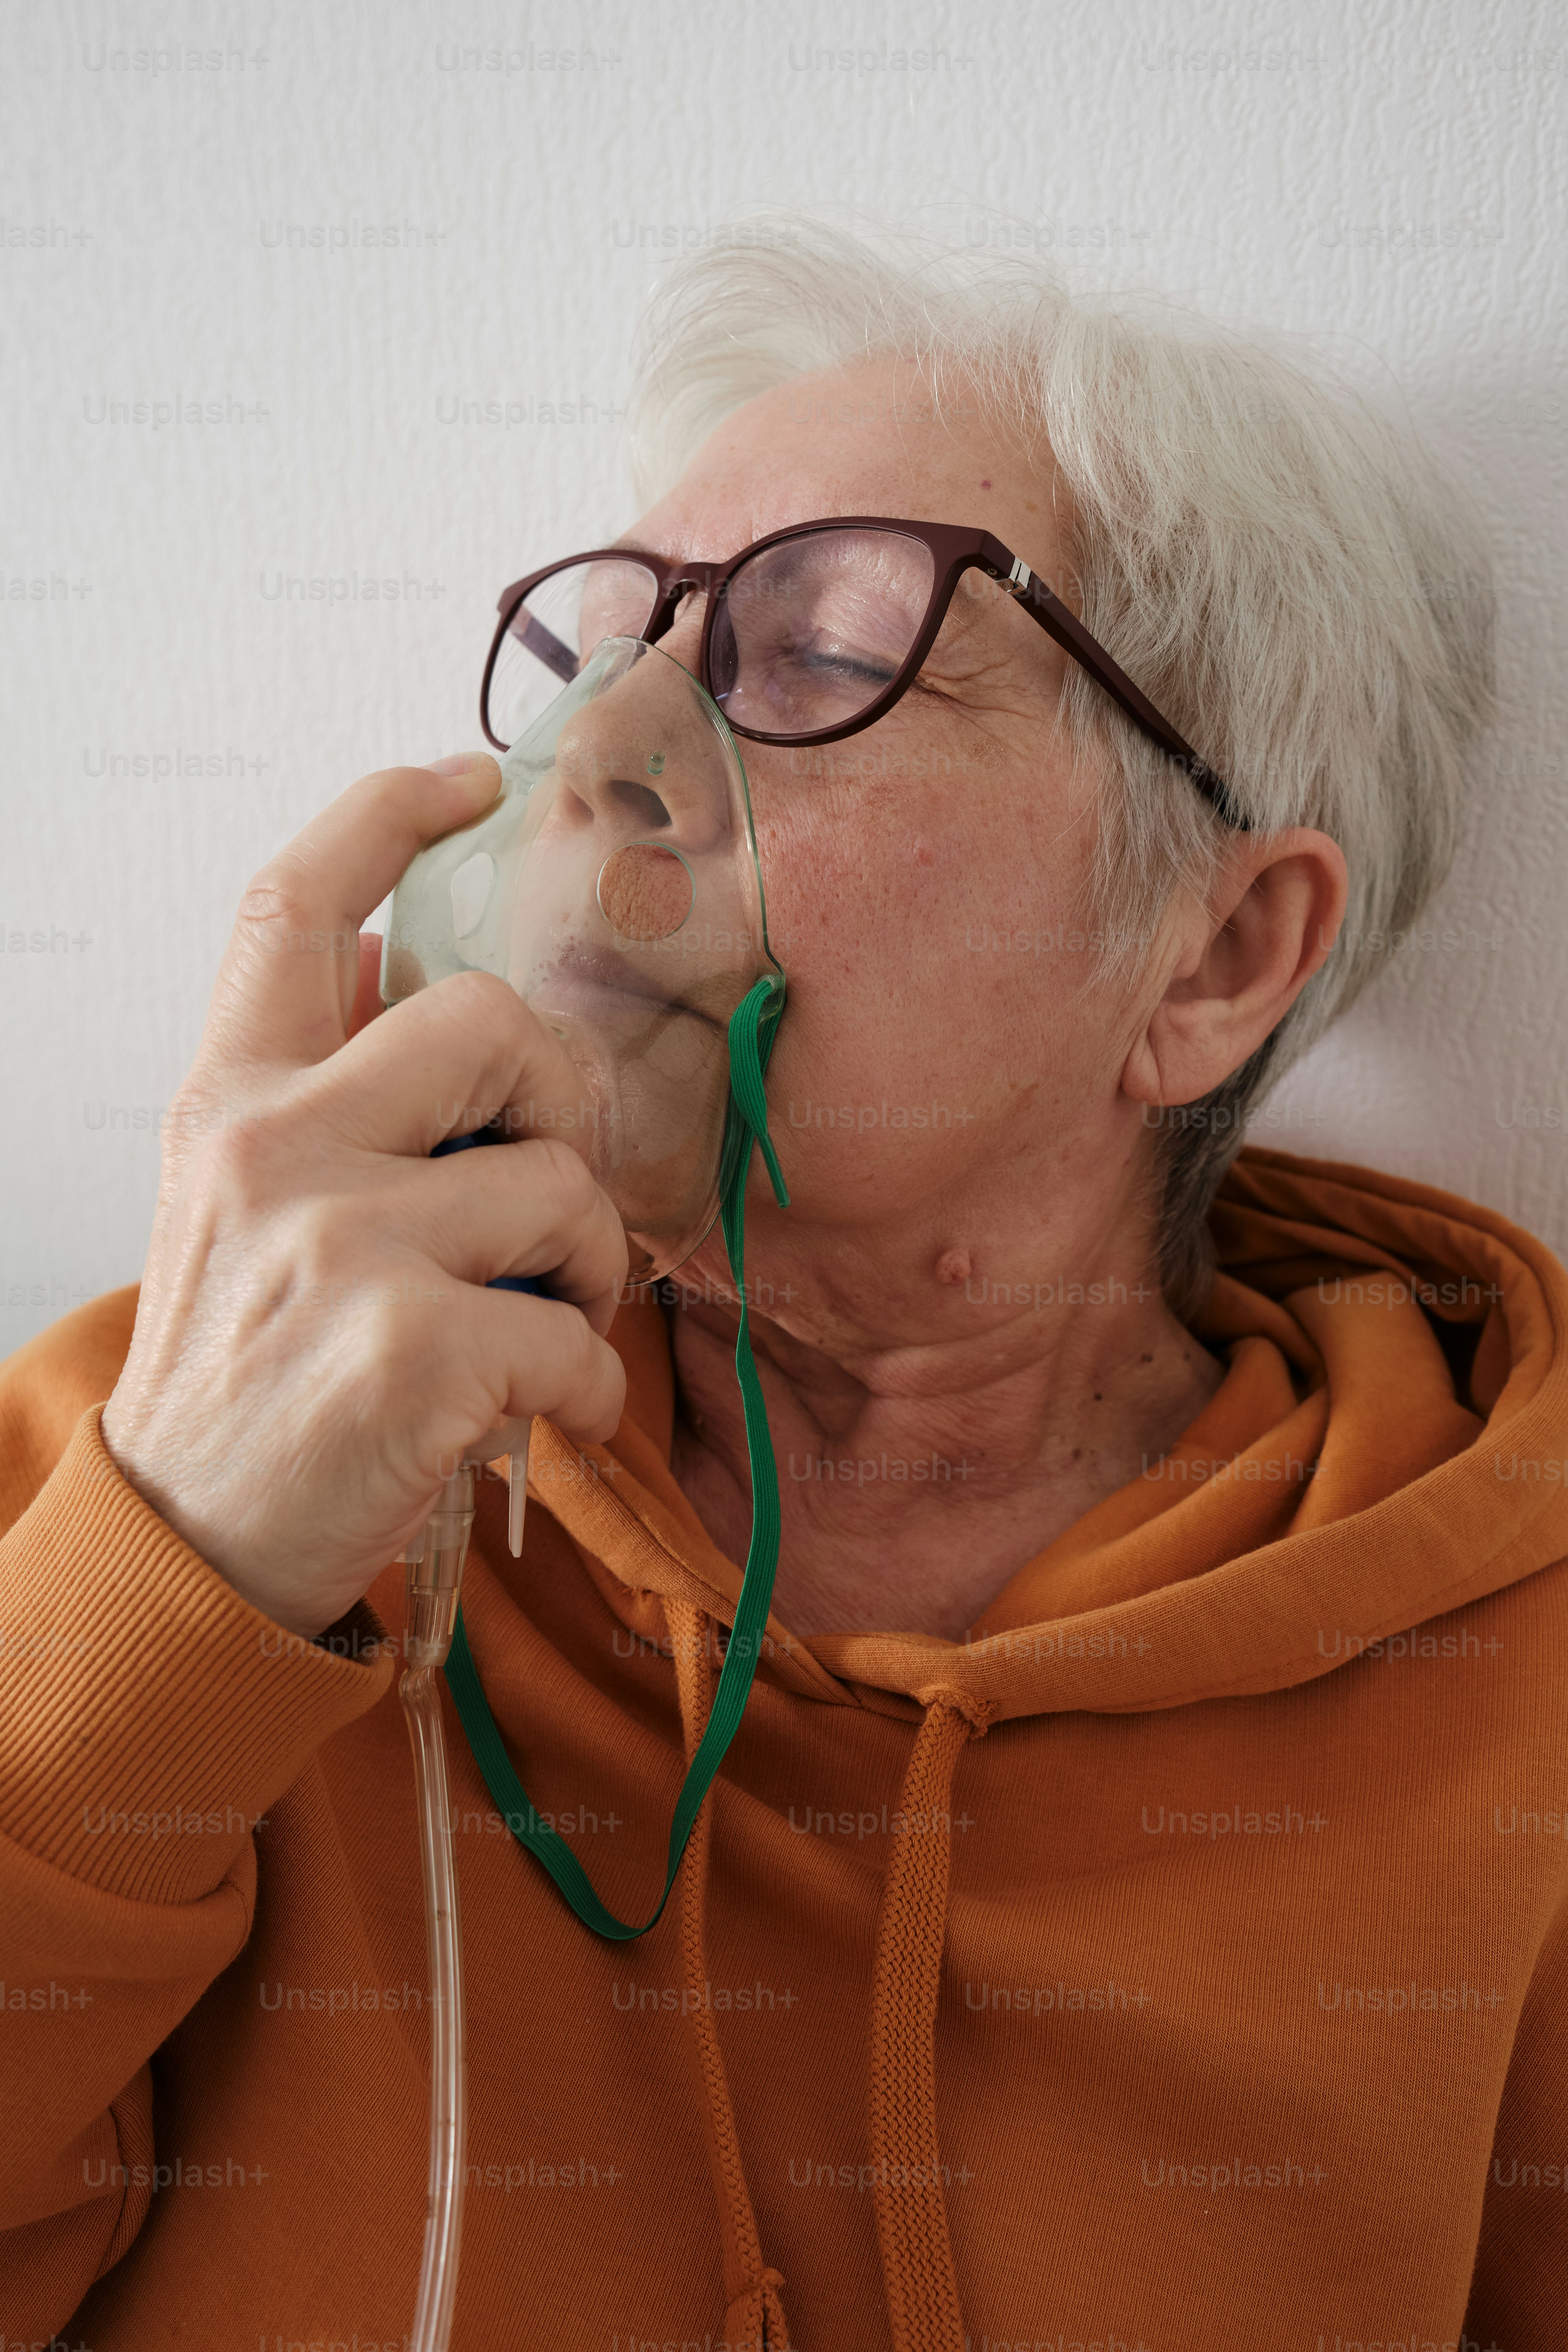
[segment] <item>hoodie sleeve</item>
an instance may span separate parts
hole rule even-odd
[[[1509,2352],[1560,2352],[1568,2306],[1568,1902],[1564,1896],[1539,1958],[1520,2022],[1500,2112],[1487,2179],[1480,2239],[1464,2328],[1478,2346],[1506,2346]]]
[[[288,1634],[245,1602],[122,1479],[100,1438],[99,1402],[111,1391],[131,1325],[121,1294],[69,1318],[0,1367],[0,1476],[7,1490],[0,1555],[0,2276],[5,2284],[0,2330],[25,2341],[51,2335],[135,2237],[156,2182],[150,2059],[247,1939],[257,1882],[253,1832],[326,1738],[377,1702],[392,1676],[390,1658],[360,1663],[380,1628],[362,1603],[351,1657]]]

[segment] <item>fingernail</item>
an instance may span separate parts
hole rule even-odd
[[[428,763],[429,772],[445,776],[452,777],[477,771],[488,763],[488,755],[469,752],[450,755]]]

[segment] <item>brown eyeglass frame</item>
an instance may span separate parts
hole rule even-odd
[[[830,530],[875,530],[899,533],[924,544],[933,558],[933,586],[926,613],[903,665],[879,696],[849,721],[807,733],[782,734],[747,728],[726,717],[734,735],[763,743],[814,746],[842,740],[877,722],[902,697],[928,656],[963,574],[973,567],[1002,587],[1089,673],[1136,726],[1180,767],[1225,822],[1239,832],[1250,829],[1225,783],[1145,697],[1069,609],[1026,563],[984,530],[879,517],[847,516],[820,519],[768,534],[723,562],[665,559],[631,545],[587,551],[549,564],[506,588],[498,603],[500,620],[486,663],[480,694],[480,719],[487,740],[499,750],[507,750],[489,725],[488,697],[498,655],[525,597],[553,574],[590,562],[633,562],[654,575],[654,605],[643,634],[653,644],[668,632],[683,597],[696,592],[706,598],[698,676],[706,692],[713,694],[710,650],[716,612],[734,575],[743,564],[771,547]],[[531,625],[550,645],[533,649],[568,682],[575,673],[575,657],[539,622]]]

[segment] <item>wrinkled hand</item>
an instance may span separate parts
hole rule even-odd
[[[479,758],[458,773],[398,768],[365,778],[335,802],[255,878],[241,905],[195,1062],[168,1117],[158,1206],[131,1352],[101,1420],[104,1440],[121,1474],[237,1591],[275,1621],[309,1638],[336,1620],[420,1528],[456,1458],[503,1422],[543,1412],[580,1443],[609,1436],[623,1407],[624,1371],[605,1338],[628,1259],[620,1219],[588,1171],[583,1086],[563,1050],[503,981],[477,972],[446,979],[376,1018],[375,945],[358,929],[420,847],[488,807],[500,786],[495,762]],[[500,1110],[517,1142],[431,1161],[434,1145]],[[549,1275],[550,1299],[484,1289],[501,1274]]]

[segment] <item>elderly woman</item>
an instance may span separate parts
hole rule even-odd
[[[622,542],[618,619],[703,677],[742,730],[773,933],[790,986],[767,1089],[787,1209],[753,1171],[745,1287],[783,1489],[781,1563],[751,1706],[696,1827],[670,1909],[640,1944],[592,1937],[510,1835],[454,1720],[454,1810],[470,1982],[467,2224],[456,2345],[1173,2351],[1204,2344],[1558,2346],[1568,2299],[1568,1851],[1559,1759],[1567,1625],[1563,1269],[1499,1216],[1401,1179],[1237,1147],[1262,1088],[1347,1004],[1444,875],[1489,667],[1485,564],[1458,499],[1409,439],[1259,351],[1079,306],[1039,278],[941,273],[816,232],[681,264],[654,312],[637,440],[653,501]],[[472,1655],[507,1755],[612,1912],[640,1924],[658,1896],[669,1817],[734,1615],[752,1511],[729,1267],[715,1235],[667,1297],[622,1299],[626,1238],[575,1139],[546,1131],[578,1084],[556,1041],[499,979],[449,978],[379,1020],[367,919],[417,849],[487,807],[499,771],[486,755],[363,780],[278,856],[247,893],[168,1147],[146,1281],[63,1321],[8,1368],[5,2293],[9,2335],[98,2347],[403,2345],[419,2257],[428,2000],[411,1787],[395,1689],[406,1544],[454,1457],[509,1417],[539,1415],[528,1545],[512,1563],[500,1484],[482,1481],[465,1595]],[[789,677],[715,672],[703,619],[789,531],[788,595]],[[516,1145],[427,1164],[466,1106],[516,1111]],[[552,1297],[490,1295],[499,1275],[545,1276]]]

